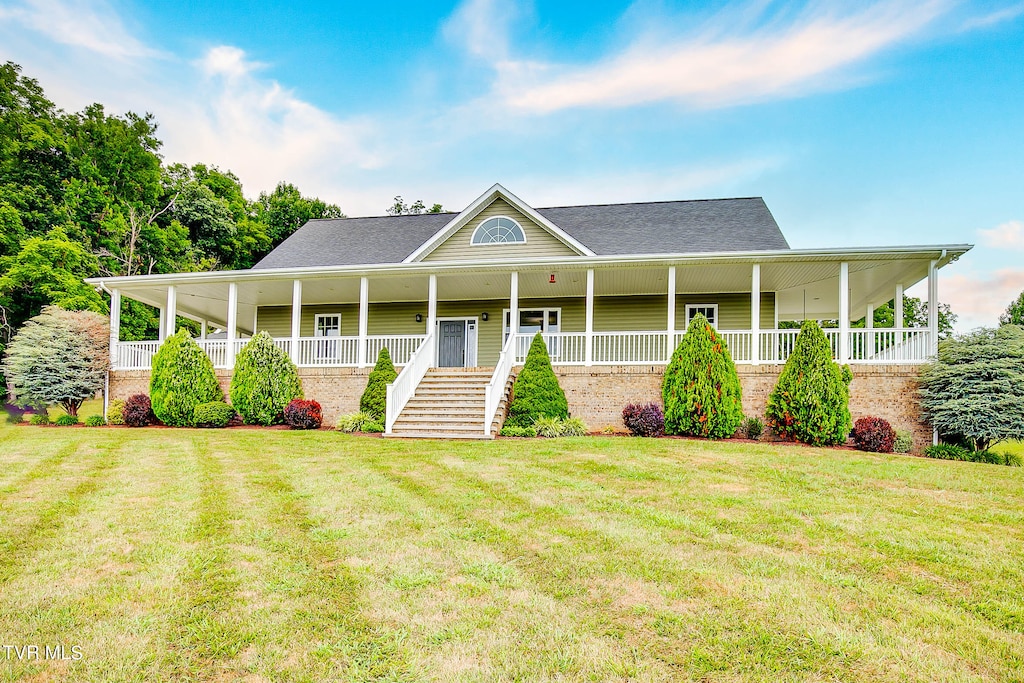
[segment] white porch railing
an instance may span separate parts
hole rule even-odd
[[[905,329],[876,328],[849,330],[849,358],[843,361],[856,364],[915,364],[927,361],[931,352],[931,335],[927,329],[911,328]],[[684,331],[670,333],[661,331],[593,332],[592,363],[596,365],[647,364],[667,364]],[[759,362],[763,364],[784,363],[792,353],[799,329],[760,330],[756,340],[750,330],[719,330],[736,364],[752,363],[754,345],[757,345]],[[298,365],[304,367],[344,366],[355,367],[359,359],[359,337],[354,337],[298,338]],[[409,365],[422,347],[424,335],[391,335],[367,337],[366,364],[372,366],[380,349],[387,346],[395,366]],[[586,364],[587,336],[582,331],[542,334],[554,365],[582,365]],[[121,342],[117,345],[115,370],[148,370],[160,343],[156,341]],[[508,355],[513,365],[523,365],[534,334],[519,333],[513,336]],[[227,368],[227,342],[223,340],[197,340],[217,368]],[[833,358],[839,360],[841,331],[832,328],[824,330],[832,349]],[[275,344],[288,354],[291,349],[291,338],[275,339]],[[235,340],[235,357],[248,340]]]
[[[514,365],[515,355],[512,348],[518,337],[510,335],[500,353],[493,373],[486,389],[485,408],[483,430],[484,436],[489,436],[491,427],[503,396],[505,387]]]
[[[392,384],[386,386],[385,434],[392,434],[393,426],[398,416],[414,393],[417,387],[429,368],[433,365],[436,352],[435,345],[436,336],[432,333],[427,335]]]

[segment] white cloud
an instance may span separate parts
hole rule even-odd
[[[1024,290],[1024,271],[1011,269],[1000,269],[988,276],[980,276],[960,274],[940,274],[939,287],[939,300],[950,304],[953,312],[958,314],[957,331],[965,331],[981,326],[994,326],[998,324],[998,318],[1012,301]]]
[[[132,34],[112,8],[104,2],[91,2],[87,0],[26,0],[22,4],[0,7],[0,20],[18,23],[25,28],[39,33],[57,43],[87,50],[118,60],[160,56],[160,52],[149,47],[141,40]]]
[[[518,7],[514,2],[495,0],[468,0],[459,6],[443,26],[444,35],[449,41],[462,44],[471,54],[489,61],[502,61],[508,57],[508,35],[512,23],[520,14]]]
[[[1024,1],[992,12],[985,15],[970,18],[964,22],[961,30],[966,31],[988,28],[1004,22],[1011,21],[1019,17],[1024,14]]]
[[[217,46],[209,49],[206,53],[196,64],[203,74],[208,77],[221,76],[229,78],[242,78],[265,66],[257,62],[248,61],[243,50],[233,46]]]
[[[1018,250],[1024,250],[1024,221],[1010,220],[991,229],[980,229],[978,232],[985,245],[1001,249]]]

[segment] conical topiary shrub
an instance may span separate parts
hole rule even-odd
[[[724,439],[733,435],[743,419],[741,388],[735,366],[724,340],[703,315],[697,314],[691,321],[679,345],[673,354],[663,380],[663,390],[665,433]]]
[[[565,419],[569,416],[566,398],[553,371],[547,349],[541,334],[537,333],[532,342],[523,367],[513,384],[512,397],[505,425],[516,427],[532,427],[538,417],[550,417]]]
[[[849,384],[853,376],[848,366],[840,366],[833,361],[830,342],[814,320],[803,323],[793,349],[767,402],[766,414],[767,422],[778,435],[815,445],[831,445],[845,443],[851,429],[851,416],[849,410]]]
[[[388,349],[384,347],[379,352],[376,363],[368,378],[367,386],[360,399],[360,411],[369,414],[379,421],[384,420],[386,407],[386,387],[389,383],[393,383],[397,377],[397,373],[391,359]]]
[[[254,336],[237,355],[230,387],[231,404],[248,424],[270,425],[282,422],[284,409],[293,398],[304,398],[296,367],[287,354],[276,346],[269,334],[264,331]]]
[[[183,329],[165,340],[153,357],[150,384],[150,396],[152,411],[161,422],[170,426],[195,426],[193,412],[196,407],[206,403],[224,400],[211,360],[191,337],[187,330]]]

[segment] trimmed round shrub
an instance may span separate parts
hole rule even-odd
[[[247,424],[268,425],[282,423],[284,409],[292,399],[304,397],[296,367],[286,353],[276,346],[268,333],[260,332],[245,345],[237,356],[230,388],[231,403]]]
[[[130,427],[144,427],[150,425],[153,417],[150,400],[148,396],[144,394],[136,394],[129,397],[125,402],[123,410],[123,416],[124,424]]]
[[[764,431],[764,424],[758,417],[746,417],[740,425],[740,431],[747,439],[756,440],[760,438]]]
[[[864,417],[858,419],[855,423],[853,431],[853,438],[857,448],[864,451],[882,453],[889,453],[893,452],[896,435],[895,431],[886,419],[875,417]]]
[[[379,421],[384,419],[386,408],[386,386],[394,382],[397,377],[397,373],[391,359],[389,350],[385,347],[380,350],[374,367],[368,377],[367,385],[360,399],[360,411],[369,415]]]
[[[192,338],[185,328],[165,340],[153,357],[150,386],[150,396],[153,412],[160,421],[169,426],[183,427],[195,425],[194,410],[198,405],[223,400],[223,394],[218,383],[211,360]]]
[[[733,435],[743,419],[741,388],[734,364],[725,342],[703,315],[697,314],[691,321],[667,368],[663,381],[663,400],[665,408],[665,433],[724,439]]]
[[[810,320],[803,323],[792,352],[767,402],[766,415],[768,425],[780,436],[817,446],[844,444],[851,429],[851,418],[849,410],[849,384],[853,376],[848,366],[840,366],[832,360],[831,344],[815,321]]]
[[[64,414],[59,416],[54,423],[57,426],[65,427],[68,426],[75,426],[80,424],[78,417],[73,415],[68,414]]]
[[[504,425],[500,432],[500,436],[507,437],[532,438],[537,436],[537,430],[533,427],[521,427],[509,425]]]
[[[84,424],[88,427],[96,427],[105,426],[106,422],[101,415],[91,415],[86,418]]]
[[[339,418],[336,424],[336,429],[339,431],[349,433],[364,431],[364,425],[374,422],[374,418],[366,412],[359,412],[353,414],[343,415]]]
[[[194,413],[194,418],[195,426],[205,428],[222,428],[227,427],[236,415],[236,412],[232,406],[222,401],[213,401],[196,406]]]
[[[125,401],[118,399],[110,402],[107,411],[107,424],[112,425],[124,425],[123,411],[125,406]]]
[[[660,407],[656,403],[636,404],[630,403],[622,411],[623,423],[633,436],[648,437],[657,437],[664,435],[664,416]]]
[[[897,430],[892,452],[903,454],[910,453],[913,446],[913,437],[911,432],[907,430]]]
[[[322,410],[320,404],[313,400],[293,399],[286,407],[284,411],[284,421],[293,429],[307,430],[320,428],[322,424]]]
[[[547,349],[541,334],[537,333],[533,339],[522,370],[518,374],[514,383],[505,425],[520,427],[532,427],[539,418],[551,418],[564,419],[568,417],[568,406],[564,393],[552,368]]]
[[[42,426],[49,425],[50,423],[49,417],[47,412],[44,411],[39,413],[34,414],[30,417],[29,422],[31,425]]]

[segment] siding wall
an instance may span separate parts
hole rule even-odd
[[[503,199],[499,198],[474,217],[469,223],[454,234],[422,260],[427,261],[451,261],[494,258],[561,256],[578,255],[575,251],[554,237],[546,230],[520,212]],[[495,216],[506,216],[514,219],[522,226],[527,242],[523,244],[504,244],[472,246],[470,243],[473,233],[482,221]]]
[[[655,331],[665,329],[667,324],[666,296],[644,296],[595,297],[594,328],[596,332],[619,331]],[[478,321],[478,365],[493,366],[500,352],[503,327],[503,312],[510,305],[507,299],[496,300],[438,301],[438,317],[476,317]],[[374,335],[425,334],[427,306],[425,301],[406,303],[370,303],[367,334]],[[676,298],[676,329],[686,329],[685,312],[687,304],[719,303],[719,328],[735,330],[750,329],[750,296],[742,294],[722,293],[718,294],[679,294]],[[561,308],[561,332],[581,332],[585,330],[585,301],[582,297],[561,298],[520,299],[519,310]],[[356,336],[358,332],[358,304],[348,304],[303,306],[301,318],[301,336],[310,337],[314,335],[314,316],[319,313],[342,313],[342,336]],[[260,307],[257,320],[259,330],[264,330],[276,337],[289,337],[291,333],[291,306]],[[761,296],[761,329],[774,328],[775,294],[769,291]],[[416,313],[423,315],[423,322],[415,323]],[[483,312],[489,313],[488,322],[479,318]]]

